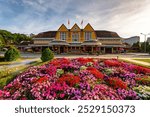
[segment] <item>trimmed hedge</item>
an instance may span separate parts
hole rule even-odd
[[[41,60],[44,62],[51,60],[54,58],[54,54],[49,48],[45,48],[47,49],[44,49],[41,56]]]
[[[4,56],[6,62],[7,61],[14,61],[20,57],[20,53],[18,49],[12,46],[6,51],[6,52]]]

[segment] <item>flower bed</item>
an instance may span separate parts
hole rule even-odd
[[[0,99],[21,100],[79,100],[129,100],[146,99],[150,99],[149,84],[150,69],[119,61],[115,59],[103,60],[99,59],[85,58],[81,58],[71,59],[61,58],[59,59],[55,59],[47,64],[40,66],[36,67],[32,67],[27,70],[23,73],[18,75],[15,79],[1,90],[0,91]]]

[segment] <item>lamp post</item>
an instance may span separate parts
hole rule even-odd
[[[146,45],[147,39],[147,35],[150,35],[150,33],[146,34],[141,33],[141,35],[144,35],[144,43],[145,41],[144,45],[145,43],[144,47],[144,51],[146,54]]]

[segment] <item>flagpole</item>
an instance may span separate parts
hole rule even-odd
[[[81,22],[81,27],[83,30],[83,19]]]
[[[68,30],[70,27],[70,22],[68,18]]]

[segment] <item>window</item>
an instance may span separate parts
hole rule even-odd
[[[77,32],[73,32],[72,37],[73,42],[78,42],[79,40],[79,33]]]
[[[85,32],[85,40],[88,41],[86,40],[91,40],[92,38],[92,33],[90,32]]]
[[[67,35],[66,32],[60,32],[60,40],[66,40]]]

